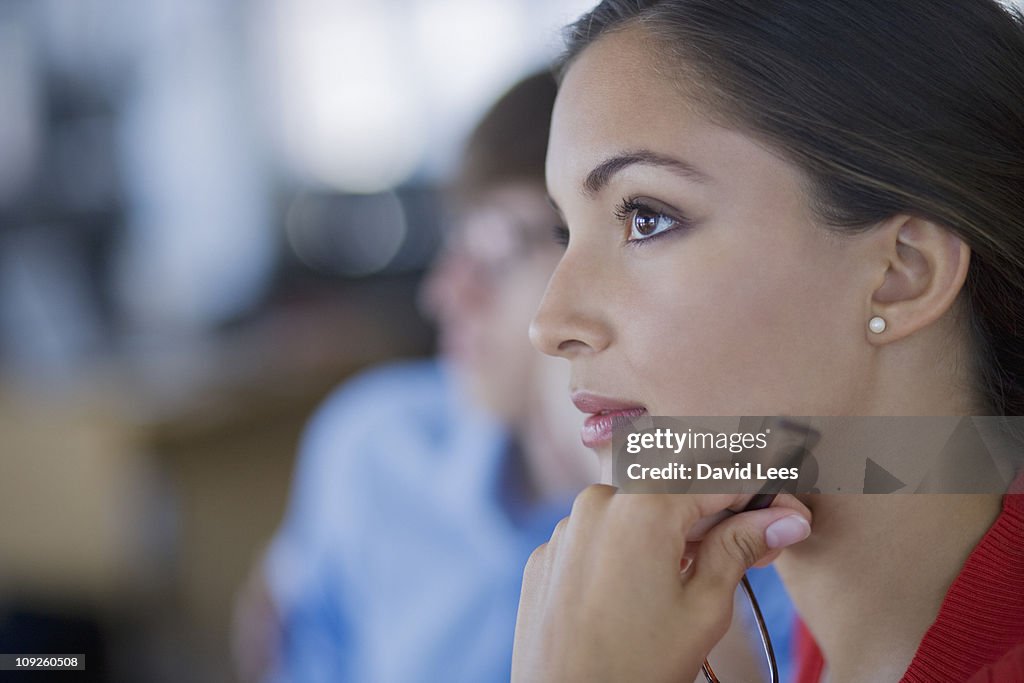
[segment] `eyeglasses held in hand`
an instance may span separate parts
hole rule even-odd
[[[779,683],[779,677],[777,664],[769,633],[754,592],[746,576],[743,576],[741,583],[756,620],[766,658],[769,666],[771,683]],[[721,683],[711,666],[709,661],[705,659],[702,665],[702,671],[708,683]]]

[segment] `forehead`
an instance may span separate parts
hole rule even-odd
[[[648,150],[683,160],[718,180],[716,173],[734,174],[738,168],[746,167],[749,172],[768,170],[767,166],[780,163],[780,157],[749,136],[712,120],[713,112],[699,95],[707,90],[692,70],[684,68],[668,55],[664,47],[641,28],[632,26],[605,34],[579,54],[566,73],[556,99],[547,159],[547,179],[552,196],[556,198],[569,189],[566,183],[578,184],[595,166],[614,155],[641,150]]]
[[[673,78],[661,49],[644,31],[636,27],[629,27],[603,35],[576,57],[565,74],[555,102],[549,146],[548,169],[550,174],[552,157],[569,162],[572,169],[591,168],[609,150],[620,152],[628,148],[657,148],[667,140],[678,136],[680,124],[699,117],[695,99],[687,96],[685,84]],[[572,150],[568,159],[564,153]]]

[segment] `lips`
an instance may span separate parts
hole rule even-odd
[[[601,396],[587,392],[579,391],[572,394],[572,402],[582,412],[591,414],[585,420],[581,429],[581,439],[584,445],[589,448],[597,448],[611,442],[613,430],[616,425],[638,417],[648,412],[645,407],[636,403]]]

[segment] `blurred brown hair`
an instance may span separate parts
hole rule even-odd
[[[525,78],[510,88],[488,111],[468,139],[460,168],[453,187],[455,198],[460,203],[471,201],[474,196],[497,185],[520,182],[544,185],[544,169],[551,115],[558,86],[551,71],[541,71]]]

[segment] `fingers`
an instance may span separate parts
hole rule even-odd
[[[608,535],[621,539],[634,550],[643,551],[643,545],[660,555],[671,556],[676,561],[683,555],[692,555],[688,550],[696,547],[709,531],[735,515],[750,501],[751,494],[621,494],[612,486],[597,484],[585,488],[575,499],[570,516],[558,524],[548,544],[554,547],[562,537],[570,535],[577,541],[587,541],[580,536],[591,536],[599,527],[604,540],[609,540]],[[792,511],[810,520],[811,514],[806,506],[791,494],[781,494],[775,498],[769,510]]]
[[[721,522],[708,533],[700,544],[693,566],[688,573],[687,585],[693,587],[695,592],[723,599],[730,598],[743,575],[749,568],[778,553],[782,549],[805,540],[811,533],[809,516],[785,507],[772,508],[743,513]]]
[[[571,515],[558,523],[549,542],[535,551],[524,573],[524,593],[543,600],[543,588],[563,546],[573,546],[576,554],[586,554],[591,567],[607,567],[610,556],[644,557],[652,561],[648,570],[651,574],[662,573],[664,577],[677,576],[681,560],[694,559],[694,565],[687,573],[687,584],[696,583],[700,590],[731,594],[747,568],[772,562],[784,548],[805,539],[810,533],[810,510],[792,495],[779,495],[768,509],[736,514],[733,510],[746,504],[751,496],[728,494],[683,495],[653,494],[620,494],[613,486],[593,485],[581,491],[574,502]]]
[[[673,495],[669,494],[623,494],[608,485],[593,485],[583,490],[574,501],[571,515],[557,525],[548,543],[531,560],[530,574],[538,573],[540,564],[549,572],[560,547],[569,544],[591,550],[590,560],[600,566],[605,564],[606,553],[642,556],[652,560],[666,572],[677,571],[682,558],[696,559],[715,530],[721,528],[716,537],[720,541],[728,531],[746,529],[757,520],[764,520],[764,525],[757,533],[763,534],[768,524],[794,514],[809,521],[811,514],[807,507],[792,495],[778,495],[769,509],[738,514],[734,511],[749,503],[750,495],[730,494]],[[730,547],[736,559],[726,577],[734,577],[736,582],[749,566],[773,562],[780,552],[779,534],[786,524],[772,531],[774,547],[769,547],[763,538],[755,545],[744,536],[733,536]],[[736,518],[746,520],[736,527]],[[722,548],[716,548],[716,557]]]
[[[771,508],[736,514],[749,500],[749,496],[718,495],[619,494],[614,487],[595,485],[584,490],[576,499],[571,515],[558,524],[549,542],[536,550],[525,568],[513,656],[513,680],[682,680],[696,672],[699,663],[728,627],[735,589],[745,569],[808,535],[810,512],[794,498],[780,496]],[[688,536],[701,519],[712,519],[717,526],[703,525],[692,566],[680,576]],[[644,635],[627,648],[608,647],[621,641],[624,634]]]

